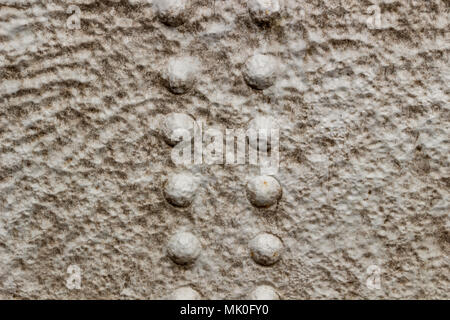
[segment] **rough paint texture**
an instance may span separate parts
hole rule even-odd
[[[270,285],[285,299],[336,298],[450,298],[449,139],[449,47],[449,0],[412,1],[303,1],[285,0],[281,16],[272,26],[256,26],[242,0],[192,0],[184,24],[173,28],[160,22],[151,3],[137,0],[129,1],[72,0],[80,9],[80,30],[67,27],[68,18],[77,25],[66,1],[0,0],[0,298],[13,299],[38,298],[122,298],[159,299],[170,295],[179,287],[190,286],[206,299],[245,298],[259,285]],[[206,122],[209,127],[243,128],[257,115],[273,116],[281,123],[280,150],[281,163],[277,176],[284,192],[276,208],[257,209],[248,202],[245,190],[247,178],[260,172],[254,166],[203,165],[190,170],[201,180],[194,202],[187,208],[176,208],[165,201],[162,186],[165,177],[177,170],[170,159],[171,148],[157,132],[163,115],[172,112],[186,113]],[[171,56],[190,56],[198,59],[200,68],[194,88],[183,95],[175,95],[164,86],[161,76]],[[280,75],[271,87],[263,91],[251,89],[242,78],[243,63],[255,53],[270,54],[280,60]],[[190,231],[201,241],[202,253],[191,267],[175,265],[166,254],[168,238],[180,229]],[[261,232],[269,232],[282,239],[285,249],[281,260],[270,268],[257,265],[249,256],[248,241]],[[373,264],[381,269],[381,287],[373,290],[366,287],[367,268]],[[70,290],[66,285],[70,264],[81,268],[81,288]],[[379,2],[381,21],[369,21],[368,7]]]

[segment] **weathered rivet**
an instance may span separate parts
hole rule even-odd
[[[178,232],[169,240],[168,247],[168,255],[175,263],[183,265],[192,263],[196,260],[199,255],[201,250],[201,246],[199,241],[192,233],[188,232]]]
[[[280,299],[279,295],[276,291],[275,289],[270,286],[266,285],[262,285],[257,287],[249,294],[249,299],[252,300],[278,300]]]
[[[157,0],[155,3],[158,16],[161,21],[165,24],[174,27],[181,25],[184,21],[186,17],[186,10],[187,0]]]
[[[166,72],[162,76],[165,85],[172,93],[177,94],[181,94],[185,93],[191,89],[194,85],[196,81],[195,75],[198,70],[199,64],[198,60],[188,56],[184,57],[171,57],[167,63]]]
[[[261,176],[257,176],[249,180],[247,184],[247,196],[249,200],[254,206],[263,208],[268,207],[276,203],[281,198],[282,194],[282,190],[280,185],[278,181],[271,176],[263,175]]]
[[[245,80],[248,85],[255,89],[262,90],[267,88],[273,85],[277,76],[278,66],[277,60],[273,57],[268,55],[262,54],[255,54],[249,58],[246,62],[244,66],[243,75]]]
[[[181,287],[173,291],[171,295],[169,297],[170,300],[200,300],[201,298],[200,294],[195,290],[188,286],[184,286],[186,287]]]
[[[171,204],[175,206],[181,207],[185,207],[189,206],[192,202],[196,193],[198,186],[196,178],[192,174],[188,172],[182,172],[176,173],[170,175],[166,182],[164,186],[164,194],[167,201]]]
[[[188,133],[192,138],[194,134],[194,129],[197,124],[194,119],[190,116],[186,114],[180,113],[171,113],[166,115],[163,121],[161,128],[161,132],[167,144],[173,146],[182,141],[184,134]]]
[[[272,265],[280,259],[283,249],[283,244],[279,238],[271,234],[267,233],[261,233],[251,240],[249,244],[250,252],[251,256],[256,263],[266,266]]]

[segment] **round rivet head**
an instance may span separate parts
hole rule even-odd
[[[198,187],[197,180],[193,175],[187,172],[182,172],[170,175],[164,186],[164,194],[167,201],[171,204],[175,206],[181,207],[185,207],[189,206],[192,202],[196,193]]]
[[[256,263],[266,266],[274,265],[281,257],[283,249],[283,244],[279,238],[271,234],[267,233],[261,233],[251,240],[249,244],[250,252],[251,256]]]
[[[268,55],[262,54],[255,54],[247,60],[244,66],[243,73],[244,78],[247,84],[254,89],[263,90],[273,85],[276,79],[277,72],[278,66],[277,60],[273,57]]]
[[[194,135],[194,129],[196,125],[194,118],[186,114],[180,113],[171,113],[166,115],[162,123],[161,132],[167,144],[173,146],[180,142],[186,134],[190,135],[192,138]]]
[[[279,0],[248,0],[248,8],[251,16],[256,23],[261,24],[270,24],[276,19],[280,17],[281,8]]]
[[[262,208],[268,207],[278,202],[282,195],[282,191],[281,187],[279,183],[276,179],[271,176],[264,175],[255,177],[249,180],[247,184],[247,196],[249,200],[254,206]]]
[[[195,290],[190,287],[186,286],[187,287],[181,287],[175,290],[172,293],[169,297],[170,300],[200,300],[201,298],[200,294]]]
[[[188,232],[179,232],[172,236],[168,244],[168,256],[176,263],[182,265],[190,264],[194,262],[198,257],[201,250],[201,246],[199,241],[192,233]]]
[[[187,0],[158,0],[155,2],[158,18],[165,24],[169,26],[175,27],[180,25],[184,23],[185,17],[186,19]]]
[[[279,295],[276,291],[275,289],[270,286],[266,285],[262,285],[257,287],[250,293],[249,298],[251,300],[278,300],[280,299]]]
[[[249,139],[249,144],[253,149],[257,150],[258,148],[262,151],[270,150],[272,142],[275,143],[279,142],[271,140],[276,138],[271,136],[271,130],[280,130],[277,121],[273,117],[269,116],[257,116],[249,122],[248,127],[248,133],[254,135],[254,139]],[[258,137],[258,140],[255,138]]]
[[[191,57],[174,57],[168,60],[165,73],[162,77],[165,85],[172,93],[177,94],[183,94],[190,90],[194,85],[196,81],[195,75],[197,70],[198,65],[198,61]]]

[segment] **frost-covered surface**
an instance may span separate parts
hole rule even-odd
[[[449,298],[449,260],[450,245],[449,192],[449,2],[441,0],[367,1],[283,1],[280,18],[265,26],[256,25],[244,0],[189,1],[183,23],[175,28],[162,23],[151,1],[137,0],[123,1],[72,0],[80,8],[78,30],[76,11],[69,10],[67,1],[0,0],[0,298],[121,298],[160,299],[171,295],[178,288],[190,286],[204,299],[245,298],[259,285],[271,285],[283,299],[334,298]],[[191,205],[180,209],[166,202],[162,186],[167,176],[178,171],[170,157],[172,149],[158,131],[165,115],[171,112],[187,113],[215,128],[244,128],[257,115],[274,117],[280,125],[280,169],[275,178],[281,183],[282,197],[276,206],[266,209],[255,208],[246,198],[246,181],[260,172],[255,166],[199,165],[191,170],[200,183]],[[175,95],[163,84],[169,58],[190,56],[199,61],[195,85],[185,94]],[[271,87],[261,91],[250,88],[241,74],[246,60],[257,53],[277,58],[279,75]],[[201,253],[191,266],[177,265],[167,254],[168,239],[181,230],[192,232],[200,241]],[[249,255],[249,241],[264,231],[281,238],[284,248],[281,260],[271,266],[260,266]],[[66,287],[69,267],[75,265],[81,269],[81,288]],[[380,268],[380,288],[366,285],[370,265]],[[369,20],[368,9],[376,16]]]

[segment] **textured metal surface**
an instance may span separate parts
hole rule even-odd
[[[83,0],[67,1],[0,0],[0,298],[138,298],[142,299],[183,298],[221,299],[260,298],[304,299],[313,298],[449,298],[450,221],[449,216],[449,2],[445,0],[415,1],[281,1],[279,7],[257,12],[258,2],[249,11],[246,0],[185,1],[185,7],[158,12],[155,4],[143,0],[117,1]],[[247,183],[261,173],[256,165],[199,164],[188,168],[177,166],[171,161],[172,147],[164,116],[172,112],[188,114],[211,129],[246,129],[255,117],[273,117],[280,126],[280,167],[275,176],[283,195],[257,185],[254,194],[273,205],[257,207],[248,199]],[[176,180],[164,191],[170,176],[187,171],[195,180],[196,192],[189,192],[194,182]],[[280,254],[279,259],[269,259],[266,253]],[[263,240],[250,242],[260,234],[267,234]],[[191,130],[189,121],[179,120]],[[258,257],[252,260],[251,246]]]

